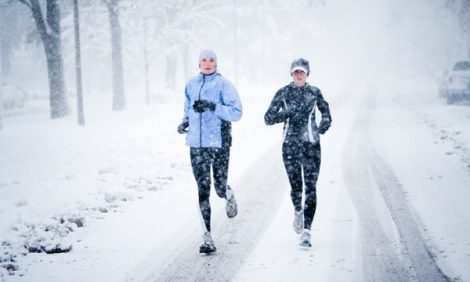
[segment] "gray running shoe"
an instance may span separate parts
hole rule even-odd
[[[311,247],[311,237],[310,230],[306,229],[304,229],[301,235],[300,240],[300,246],[307,247]]]
[[[212,253],[216,251],[216,248],[211,237],[210,233],[206,231],[203,235],[203,242],[200,246],[199,252],[202,253],[208,254]]]
[[[297,234],[301,234],[304,227],[304,215],[303,208],[300,212],[295,211],[294,218],[293,226],[294,230]]]
[[[234,196],[233,191],[229,185],[227,185],[226,192],[226,212],[228,217],[230,218],[234,218],[237,214],[238,212],[237,203]]]

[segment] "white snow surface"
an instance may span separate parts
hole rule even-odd
[[[172,258],[197,254],[201,232],[196,187],[189,160],[189,152],[182,135],[177,134],[176,128],[182,116],[182,98],[161,105],[131,106],[124,112],[106,112],[88,102],[85,127],[78,127],[74,116],[50,121],[46,112],[6,117],[0,135],[0,266],[0,279],[4,281],[160,281],[168,278],[162,275]],[[361,234],[364,228],[361,207],[353,198],[358,196],[351,178],[369,178],[369,164],[351,156],[361,156],[362,152],[352,143],[354,132],[368,134],[366,147],[373,148],[399,182],[406,196],[401,199],[410,209],[422,238],[438,266],[450,280],[470,282],[470,215],[467,202],[470,197],[470,113],[468,105],[448,105],[437,97],[434,80],[389,80],[379,85],[351,85],[346,91],[327,84],[323,95],[329,101],[333,120],[332,128],[322,137],[322,165],[317,189],[318,205],[312,229],[312,249],[298,247],[298,236],[292,229],[293,211],[286,174],[282,174],[278,185],[283,194],[279,204],[270,205],[272,217],[247,254],[239,258],[240,264],[230,281],[369,281],[364,251],[368,243]],[[240,211],[235,220],[227,220],[223,202],[212,190],[213,226],[244,226],[238,223],[251,220],[243,211],[244,203],[240,200],[250,197],[251,190],[239,187],[255,164],[282,165],[281,154],[282,125],[269,127],[264,124],[263,116],[274,93],[280,85],[265,88],[245,87],[239,90],[244,109],[242,121],[233,124],[233,145],[231,155],[229,181],[239,201]],[[400,234],[382,196],[365,184],[363,191],[371,204],[378,207],[379,221],[392,241]],[[217,255],[223,258],[224,253],[248,243],[241,235],[237,244],[217,245],[226,228],[214,230],[213,238],[218,248]],[[51,254],[28,252],[24,246],[34,246],[48,250],[72,248],[69,252]],[[211,257],[196,255],[197,264]],[[218,277],[202,276],[204,280],[218,281]],[[382,179],[385,185],[397,183]],[[19,269],[7,271],[8,265]],[[244,230],[237,230],[235,234],[244,234]],[[270,150],[277,153],[267,157]]]

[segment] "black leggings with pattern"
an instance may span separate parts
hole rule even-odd
[[[307,141],[305,142],[284,142],[282,150],[284,164],[285,166],[291,187],[291,198],[296,211],[300,211],[302,207],[303,184],[305,184],[304,219],[304,228],[310,230],[313,219],[315,214],[317,202],[316,191],[316,185],[319,173],[321,160],[321,150],[319,142],[313,143]],[[303,180],[302,177],[302,169],[303,171]]]
[[[230,147],[225,147],[221,148],[190,148],[190,155],[193,173],[198,186],[199,203],[200,209],[207,231],[211,232],[211,227],[210,223],[211,219],[211,210],[209,198],[210,197],[211,181],[211,167],[215,185],[215,189],[218,196],[222,198],[226,198],[226,193],[228,170],[230,151]]]

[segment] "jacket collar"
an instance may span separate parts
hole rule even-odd
[[[301,89],[299,90],[306,89],[309,85],[308,81],[307,83],[306,81],[305,85],[300,87],[295,85],[294,82],[290,82],[289,86],[294,89]]]
[[[207,81],[207,80],[211,80],[218,76],[222,75],[216,71],[215,72],[211,74],[206,74],[208,75],[201,73],[199,73],[198,76],[200,81],[204,80],[203,79]]]

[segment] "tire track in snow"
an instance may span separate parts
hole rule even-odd
[[[246,170],[246,173],[238,184],[234,186],[238,204],[239,212],[236,218],[232,220],[225,218],[213,222],[212,234],[217,250],[213,255],[202,255],[198,253],[201,238],[199,234],[181,246],[175,255],[169,259],[165,266],[158,266],[161,270],[156,269],[145,277],[144,281],[228,281],[234,276],[244,263],[245,258],[255,246],[279,208],[281,201],[287,191],[288,185],[282,162],[280,145],[278,144],[272,148],[250,168]],[[216,197],[214,192],[211,197]]]
[[[357,138],[351,136],[348,148],[345,148],[345,162],[343,168],[344,178],[349,189],[350,195],[360,220],[361,233],[363,276],[364,281],[407,281],[409,276],[406,266],[403,265],[396,253],[394,241],[382,225],[380,217],[381,211],[377,206],[377,195],[376,191],[370,191],[373,187],[366,161],[362,151],[358,149]]]
[[[415,273],[417,280],[422,281],[451,281],[441,270],[434,259],[420,231],[421,222],[419,218],[412,208],[408,206],[403,186],[396,177],[391,169],[377,154],[374,150],[370,150],[369,155],[374,178],[383,196],[387,206],[397,227],[402,242],[407,252],[403,254],[408,258]]]
[[[364,280],[369,281],[451,281],[440,269],[429,250],[419,229],[421,222],[412,208],[408,206],[405,193],[402,185],[386,162],[377,154],[369,137],[368,124],[371,109],[376,108],[366,104],[368,111],[363,110],[359,113],[369,113],[368,117],[360,114],[355,125],[352,129],[348,143],[344,150],[345,161],[343,171],[355,206],[361,222],[363,271]]]

